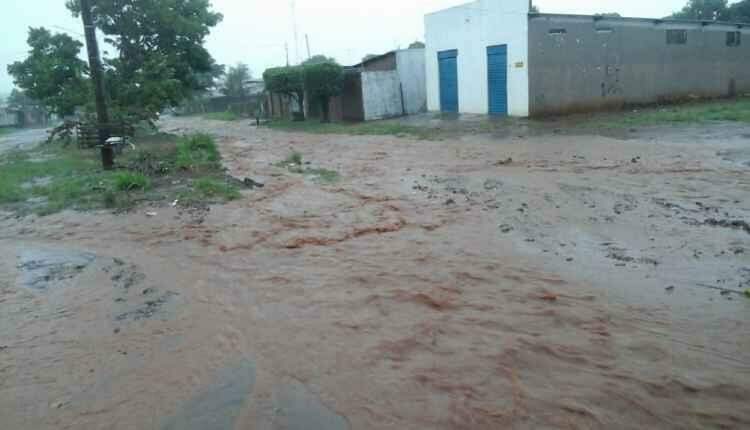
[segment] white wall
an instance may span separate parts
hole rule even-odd
[[[425,58],[425,49],[407,49],[396,51],[397,69],[403,89],[404,96],[405,114],[413,114],[426,111]]]
[[[429,111],[440,111],[439,81],[437,52],[448,50],[457,49],[459,108],[459,112],[486,114],[488,110],[487,46],[508,44],[508,113],[513,116],[529,116],[528,39],[528,22],[529,0],[478,0],[471,3],[426,15],[425,20],[427,102]]]
[[[362,80],[362,86],[364,110],[365,121],[388,118],[402,115],[403,111],[402,106],[399,75],[396,71],[372,71],[370,72],[362,72],[361,76]]]

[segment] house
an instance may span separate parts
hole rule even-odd
[[[535,116],[622,107],[629,104],[643,104],[697,97],[722,97],[750,92],[750,25],[708,21],[691,21],[530,13],[529,0],[479,0],[430,14],[425,17],[426,41],[426,77],[428,110],[434,111],[523,116]]]
[[[343,119],[370,121],[418,113],[426,111],[425,62],[424,48],[414,48],[392,51],[366,60],[350,69],[342,97]]]
[[[362,63],[344,68],[344,83],[341,95],[331,98],[329,109],[330,119],[334,121],[368,121],[402,116],[426,111],[427,105],[425,79],[425,57],[423,48],[413,48],[393,51],[364,60]],[[269,94],[266,103],[266,112],[272,118],[288,118],[298,109],[296,101],[289,96],[278,94]],[[305,100],[305,112],[307,117],[314,118],[320,117],[320,107],[311,101],[309,95]]]

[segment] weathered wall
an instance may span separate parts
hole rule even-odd
[[[529,107],[528,98],[529,89],[527,65],[528,61],[528,18],[529,0],[478,0],[474,2],[426,15],[425,19],[426,43],[426,81],[428,109],[432,111],[440,110],[438,59],[438,52],[457,49],[459,113],[487,113],[489,109],[487,59],[487,46],[508,44],[508,106],[509,114],[515,116],[527,116]]]
[[[347,73],[344,80],[344,84],[341,97],[342,111],[342,119],[348,121],[364,121],[365,117],[363,103],[362,84],[361,73]]]
[[[742,29],[742,44],[736,47],[726,47],[727,31],[738,31],[737,26],[718,24],[704,25],[686,22],[663,22],[635,19],[597,19],[593,17],[549,15],[540,14],[529,17],[529,66],[530,110],[532,115],[615,108],[631,103],[649,103],[692,96],[712,97],[729,95],[733,88],[738,92],[750,92],[750,29]],[[667,44],[666,29],[687,29],[687,41],[685,45]],[[564,34],[551,34],[549,30],[565,30]]]
[[[364,72],[361,74],[364,111],[364,118],[366,121],[399,116],[403,114],[400,86],[400,82],[398,72],[394,71],[379,71],[375,72]]]
[[[426,111],[426,106],[427,102],[426,98],[425,67],[425,49],[412,49],[400,50],[396,52],[396,56],[397,68],[403,91],[405,114],[413,114]]]
[[[396,70],[397,65],[395,52],[391,52],[384,55],[370,60],[362,63],[362,67],[364,71],[385,71]]]

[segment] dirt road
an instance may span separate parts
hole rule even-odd
[[[0,223],[0,417],[8,429],[645,429],[750,428],[750,300],[741,293],[750,286],[750,152],[750,128],[725,125],[674,129],[654,128],[631,133],[627,140],[573,134],[493,137],[474,135],[435,143],[388,137],[304,135],[257,129],[249,124],[167,119],[161,126],[170,132],[205,131],[221,137],[221,149],[231,174],[265,183],[265,188],[245,191],[244,199],[205,211],[158,207],[125,215],[69,212],[41,219],[5,217]],[[273,166],[296,150],[312,167],[338,171],[342,179],[332,185]]]
[[[6,135],[0,136],[0,154],[12,150],[24,150],[29,149],[43,141],[47,138],[47,129],[25,129],[12,132]]]

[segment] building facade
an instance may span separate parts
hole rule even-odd
[[[471,3],[427,15],[425,19],[428,110],[434,111],[527,116],[587,111],[697,97],[721,97],[750,93],[750,25],[724,23],[552,14],[529,14],[529,0],[478,0]]]

